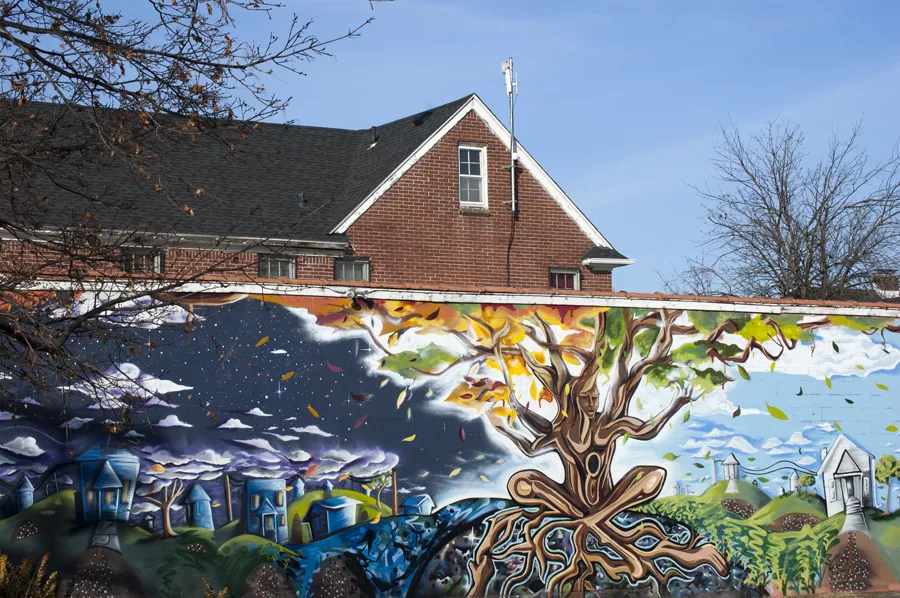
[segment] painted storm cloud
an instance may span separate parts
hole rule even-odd
[[[900,469],[896,402],[900,379],[900,320],[821,308],[776,314],[725,312],[714,302],[692,312],[669,300],[652,307],[418,302],[370,298],[222,295],[175,297],[152,327],[127,312],[111,314],[105,325],[146,334],[152,350],[122,356],[92,378],[41,396],[23,387],[0,414],[1,549],[14,558],[49,553],[48,567],[58,571],[61,595],[200,596],[209,588],[226,588],[229,596],[569,596],[643,589],[676,595],[741,591],[753,595],[897,589],[900,569],[897,516]],[[90,353],[98,349],[86,341],[74,350]]]

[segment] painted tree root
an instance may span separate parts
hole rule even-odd
[[[606,501],[588,513],[582,511],[563,486],[534,470],[519,472],[510,479],[508,486],[510,494],[520,506],[498,513],[487,520],[488,528],[469,567],[474,581],[467,596],[473,598],[486,596],[496,571],[495,562],[517,555],[525,559],[524,566],[502,583],[501,596],[509,595],[518,584],[527,582],[536,566],[550,596],[562,595],[563,589],[570,583],[569,593],[576,596],[595,590],[591,582],[597,566],[613,581],[628,580],[635,583],[652,579],[662,592],[670,579],[702,565],[708,565],[723,577],[728,571],[727,562],[711,543],[701,543],[701,538],[693,533],[686,545],[673,542],[658,523],[648,520],[626,530],[611,522],[619,513],[655,498],[663,487],[666,476],[664,469],[642,466],[630,470],[615,487]],[[547,549],[547,538],[556,530],[570,531],[574,554],[569,556]],[[588,543],[590,537],[617,554],[619,558],[589,548]],[[523,520],[521,541],[512,541],[518,522]],[[658,558],[669,558],[675,565],[660,569]],[[644,538],[656,539],[643,548],[637,542]],[[560,568],[551,573],[550,564],[559,564]]]

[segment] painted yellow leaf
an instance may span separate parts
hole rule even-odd
[[[433,394],[433,392],[431,388],[430,388],[426,390],[425,397],[431,397]]]
[[[888,391],[888,386],[884,384],[880,383],[877,383],[876,386],[878,388],[881,390],[886,391]]]
[[[486,476],[482,474],[483,475],[479,475],[479,477],[482,481],[487,482],[489,482],[489,480]]]
[[[211,506],[214,508],[221,507],[221,504],[219,503],[213,503]]]
[[[155,464],[150,467],[148,471],[154,472],[157,473],[164,473],[165,469],[162,465],[158,464]]]
[[[254,346],[259,347],[263,345],[268,341],[270,337],[269,336],[265,336],[261,338],[260,338],[256,344],[257,345]]]
[[[361,487],[365,490],[370,492],[371,491],[371,487],[366,484],[361,484]]]
[[[294,371],[290,371],[286,373],[281,377],[281,381],[286,381],[290,379],[294,374]]]
[[[293,486],[287,486],[285,489],[286,492],[290,492],[293,491]]]
[[[771,373],[775,371],[776,363],[774,360],[773,363],[772,361],[769,368]]]
[[[409,390],[405,388],[399,393],[398,398],[396,403],[398,410],[402,404],[405,400],[407,396],[407,390]]]
[[[889,432],[893,433],[898,432],[898,427],[894,425],[889,425],[886,427],[886,431]]]
[[[769,413],[772,417],[776,419],[785,421],[789,419],[787,415],[783,411],[776,407],[769,405],[766,401],[766,406]]]
[[[348,473],[344,473],[339,476],[338,479],[339,482],[343,481],[349,478],[350,476],[350,474]]]
[[[397,331],[393,333],[388,337],[388,344],[391,348],[392,347],[396,346],[399,340],[400,336],[400,331]]]
[[[320,416],[318,412],[311,406],[313,405],[308,405],[308,410],[313,416],[314,417],[319,418]]]
[[[568,418],[568,414],[567,414],[566,410],[561,410],[562,415],[564,418]]]
[[[374,515],[369,521],[370,524],[376,524],[380,522],[382,515],[381,513],[376,511]]]
[[[387,385],[389,381],[390,380],[386,378],[382,380],[380,384],[380,387],[383,387]]]
[[[532,399],[537,399],[538,395],[538,388],[535,380],[532,380],[529,390],[529,393]]]
[[[416,436],[416,434],[413,434],[403,439],[402,442],[411,442],[415,440]]]
[[[452,477],[450,478],[457,476],[463,470],[460,468],[455,468],[449,473],[449,477]]]
[[[842,429],[840,425],[839,425],[837,421],[835,421],[833,422],[835,427],[838,431],[842,431]]]
[[[857,363],[856,368],[860,370],[865,370],[864,366],[859,364],[858,365]]]
[[[832,382],[830,378],[826,376],[825,379],[826,386],[830,389],[832,388]]]
[[[430,473],[429,471],[426,471],[422,473],[418,476],[421,478],[427,477]]]

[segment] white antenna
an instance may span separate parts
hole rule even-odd
[[[510,163],[509,168],[511,176],[511,198],[509,202],[512,212],[516,213],[517,209],[516,194],[516,172],[517,148],[514,130],[514,107],[518,92],[517,76],[514,70],[513,59],[511,56],[508,61],[501,63],[501,71],[505,76],[506,91],[509,98],[510,110]]]

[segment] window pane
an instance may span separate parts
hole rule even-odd
[[[369,280],[368,271],[368,261],[359,259],[350,260],[348,259],[339,259],[335,261],[335,280],[342,281],[364,281]]]
[[[460,174],[462,175],[466,175],[470,174],[468,162],[460,162]]]
[[[480,175],[480,151],[476,150],[470,150],[470,174],[475,175]]]

